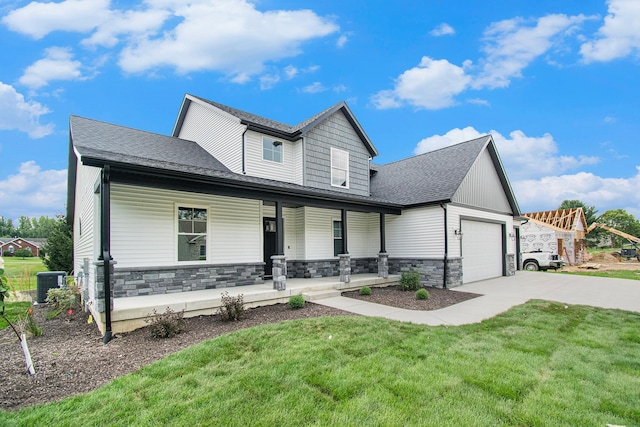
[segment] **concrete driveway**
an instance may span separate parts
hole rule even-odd
[[[479,322],[505,311],[514,306],[519,305],[531,299],[540,299],[575,304],[640,312],[640,281],[537,272],[518,271],[515,276],[490,279],[461,286],[453,290],[482,294],[482,296],[443,309],[431,311],[417,311],[400,309],[343,297],[328,298],[314,302],[363,315],[381,317],[420,324],[437,325],[459,325]]]

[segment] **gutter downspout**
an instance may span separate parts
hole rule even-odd
[[[103,344],[109,343],[112,337],[111,312],[111,274],[110,270],[111,266],[110,245],[110,166],[105,165],[102,172],[101,195],[101,253],[99,260],[103,261],[104,275],[105,309],[105,333],[103,337]]]
[[[248,130],[248,126],[245,126],[245,130],[243,132],[241,137],[242,141],[242,174],[246,174],[246,144],[245,135]]]
[[[440,206],[443,210],[444,216],[444,256],[443,261],[444,265],[443,274],[443,289],[447,289],[447,282],[448,274],[447,276],[448,266],[448,235],[447,212],[447,208],[445,203],[441,203]]]

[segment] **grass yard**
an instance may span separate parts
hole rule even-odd
[[[22,258],[14,257],[3,257],[5,264],[5,275],[7,278],[12,291],[35,290],[37,285],[36,278],[36,274],[39,272],[44,272],[48,271],[42,261],[39,257]]]
[[[640,425],[640,313],[575,306],[542,301],[532,301],[482,323],[458,327],[431,327],[367,317],[334,317],[287,322],[246,329],[193,346],[91,392],[55,403],[10,413],[0,411],[1,425],[44,425],[53,422],[58,426],[91,425],[129,425],[320,426],[467,426],[571,426]]]
[[[597,271],[589,270],[572,272],[560,271],[554,273],[561,274],[569,274],[587,276],[591,276],[612,278],[616,278],[636,280],[640,280],[640,266],[638,270],[619,270]]]

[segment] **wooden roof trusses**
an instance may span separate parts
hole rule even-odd
[[[569,208],[571,209],[566,209],[529,213],[522,214],[526,217],[537,221],[563,230],[580,232],[583,237],[587,229],[586,219],[582,208]]]

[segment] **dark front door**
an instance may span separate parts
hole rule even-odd
[[[272,261],[271,257],[276,254],[276,218],[263,218],[263,224],[264,236],[263,240],[265,269],[265,277],[272,277]]]

